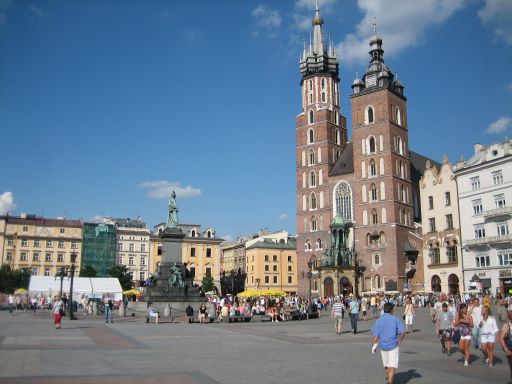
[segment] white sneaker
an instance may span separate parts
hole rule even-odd
[[[465,361],[464,363],[464,367],[468,367],[469,366],[468,361]]]

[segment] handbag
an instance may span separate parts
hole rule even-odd
[[[459,329],[455,329],[453,332],[452,337],[452,341],[456,344],[458,344],[461,338],[461,334]]]
[[[403,316],[403,320],[405,320],[406,316],[405,313]]]
[[[63,307],[59,308],[59,314],[62,316],[66,315],[65,314],[65,312],[63,308],[61,308]]]

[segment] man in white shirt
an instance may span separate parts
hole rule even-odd
[[[479,325],[482,320],[482,308],[480,304],[480,300],[478,298],[474,298],[468,308],[468,312],[472,317],[474,325],[472,331],[472,335],[475,347],[475,349],[479,349],[479,336],[480,330]]]

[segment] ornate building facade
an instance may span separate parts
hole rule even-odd
[[[297,247],[299,282],[298,292],[306,295],[310,284],[307,278],[300,278],[312,264],[313,293],[320,296],[366,290],[398,290],[420,288],[423,282],[423,266],[416,260],[421,257],[422,241],[414,222],[420,218],[419,194],[419,180],[427,159],[409,150],[408,141],[407,107],[403,84],[384,62],[383,40],[375,31],[370,40],[370,63],[362,78],[354,80],[351,94],[352,140],[348,140],[346,121],[340,108],[339,64],[333,43],[324,45],[323,21],[317,6],[313,20],[313,38],[309,46],[305,46],[300,59],[302,110],[296,119]]]

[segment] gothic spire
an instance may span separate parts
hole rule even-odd
[[[323,55],[324,53],[323,25],[324,21],[320,16],[318,0],[316,0],[316,6],[315,15],[312,21],[313,29],[314,29],[313,34],[313,53],[317,55]]]

